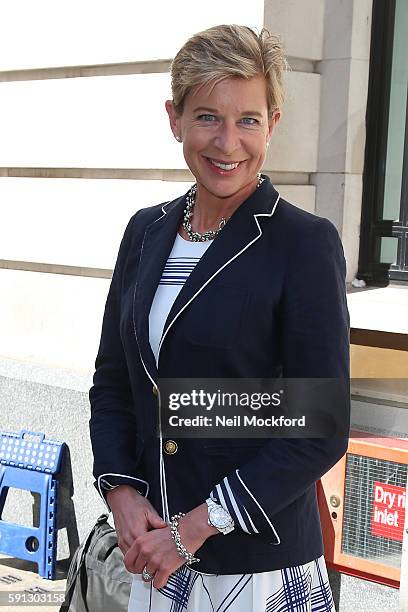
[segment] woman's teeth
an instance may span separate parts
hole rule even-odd
[[[228,171],[237,168],[240,162],[228,164],[221,163],[216,161],[212,159],[208,160],[214,165],[219,168]]]

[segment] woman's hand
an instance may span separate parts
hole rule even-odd
[[[185,563],[184,558],[179,555],[176,545],[171,536],[170,526],[159,528],[141,535],[135,539],[125,556],[125,567],[130,573],[141,574],[145,566],[149,574],[154,574],[153,585],[157,589],[165,587],[170,575]],[[193,554],[200,548],[208,537],[219,534],[218,530],[208,524],[208,508],[206,502],[187,514],[179,520],[179,530],[181,541],[187,550]]]
[[[135,540],[152,529],[166,528],[167,524],[160,516],[148,500],[132,487],[127,485],[120,485],[107,493],[107,500],[112,510],[116,530],[118,537],[118,544],[121,551],[125,555]]]

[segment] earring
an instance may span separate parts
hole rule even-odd
[[[182,140],[180,136],[175,136],[175,138],[178,142],[182,142]]]

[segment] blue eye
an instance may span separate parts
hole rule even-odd
[[[249,117],[244,117],[242,120],[242,122],[246,125],[255,125],[259,124],[259,121],[257,119]]]
[[[214,115],[208,114],[203,114],[198,116],[198,119],[201,120],[210,122],[215,120],[216,119]]]

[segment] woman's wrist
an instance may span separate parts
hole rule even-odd
[[[182,542],[189,552],[194,552],[203,545],[206,540],[210,537],[220,533],[216,528],[208,524],[208,507],[206,503],[204,503],[192,510],[180,519],[179,524],[179,531]]]
[[[143,497],[135,488],[128,485],[117,485],[110,490],[106,492],[106,499],[110,507],[112,507],[112,501],[114,505],[116,499],[123,499],[123,497],[130,497],[128,496],[137,497]]]

